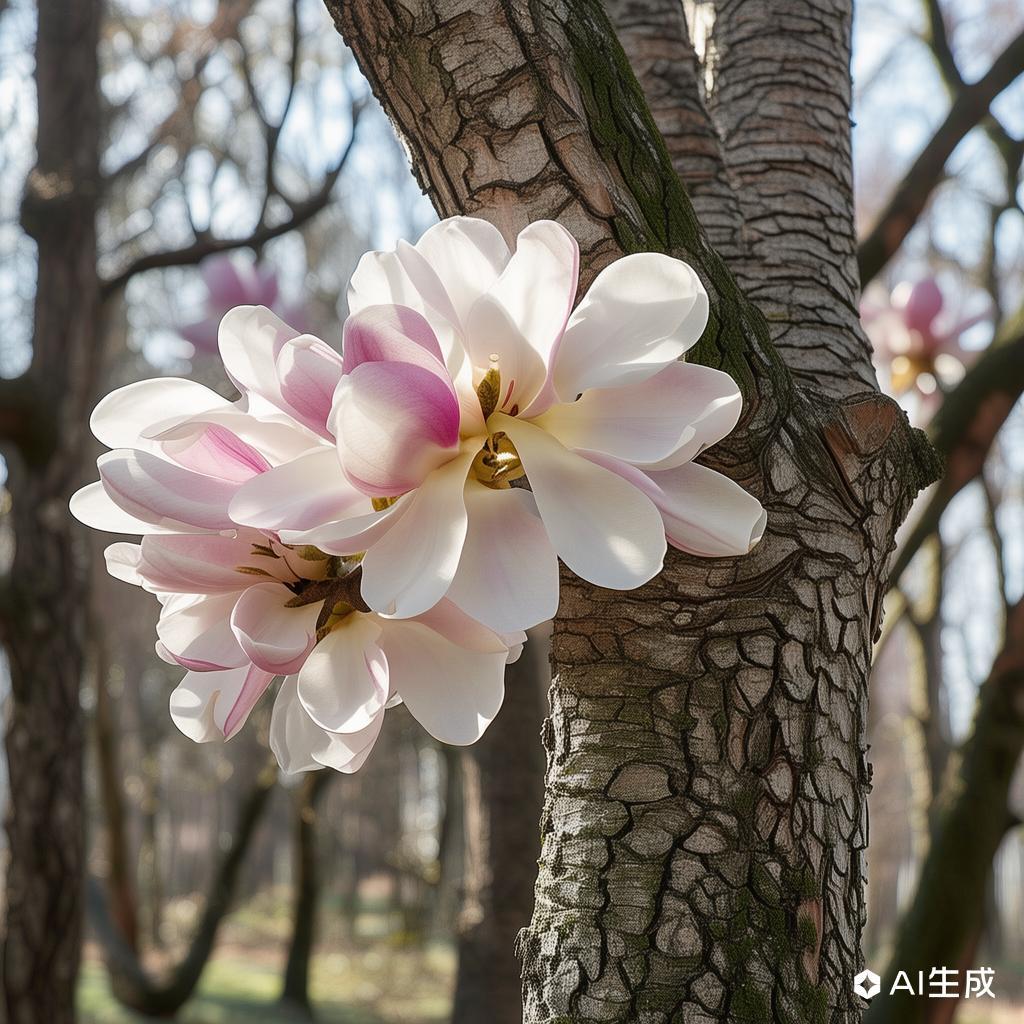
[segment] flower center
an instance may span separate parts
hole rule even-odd
[[[505,432],[499,431],[488,437],[484,445],[475,457],[471,466],[471,473],[483,484],[494,489],[508,489],[513,481],[526,475],[521,460],[515,447]]]

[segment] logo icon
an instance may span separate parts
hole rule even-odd
[[[869,969],[865,969],[854,978],[854,990],[858,995],[867,1000],[870,1000],[880,992],[880,977]]]

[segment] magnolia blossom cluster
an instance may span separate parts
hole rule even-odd
[[[177,727],[197,741],[231,737],[276,677],[283,677],[272,711],[271,744],[284,770],[358,769],[372,748],[387,709],[401,701],[436,739],[460,745],[475,741],[500,709],[506,663],[518,655],[526,629],[555,615],[559,592],[558,558],[585,580],[621,591],[649,581],[662,567],[667,543],[705,557],[745,554],[761,536],[766,517],[756,498],[693,459],[732,430],[741,412],[740,393],[728,374],[678,361],[705,329],[709,300],[691,267],[656,253],[627,256],[605,268],[576,307],[578,247],[556,222],[536,222],[520,233],[514,253],[494,227],[480,219],[454,218],[430,228],[417,244],[364,255],[351,281],[341,355],[317,338],[295,331],[264,306],[237,306],[220,320],[220,357],[241,398],[230,403],[195,382],[167,378],[130,385],[106,397],[92,414],[92,430],[112,450],[98,459],[100,480],[74,495],[72,512],[99,530],[141,535],[141,544],[115,543],[105,553],[110,574],[154,593],[162,603],[157,652],[188,671],[169,702]]]

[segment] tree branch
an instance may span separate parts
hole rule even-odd
[[[859,247],[858,256],[862,287],[870,282],[896,252],[924,209],[933,191],[941,180],[946,162],[963,138],[987,116],[992,101],[1024,71],[1024,30],[995,59],[989,70],[982,78],[960,90],[946,118],[909,169],[874,226]]]
[[[972,733],[959,751],[960,769],[948,775],[950,783],[944,792],[914,898],[900,925],[892,958],[880,995],[873,1001],[865,1017],[866,1024],[918,1024],[927,1019],[927,1001],[902,991],[888,996],[897,970],[904,970],[912,978],[938,964],[966,970],[973,961],[973,951],[983,922],[985,889],[995,854],[1013,821],[1007,806],[1010,784],[1024,748],[1024,601],[1009,612],[1005,642],[980,693]]]
[[[993,442],[1024,388],[1024,308],[985,352],[960,383],[946,398],[931,424],[929,432],[934,446],[946,461],[945,473],[909,533],[894,560],[889,574],[889,587],[896,584],[925,540],[937,529],[943,513],[954,496],[981,473]]]
[[[675,0],[611,0],[605,4],[677,172],[681,177],[711,244],[726,257],[739,246],[742,221],[738,200],[727,175],[721,139],[703,100],[700,77],[702,73],[688,30],[682,4]]]
[[[859,323],[850,126],[851,81],[849,72],[852,0],[713,0],[714,20],[707,43],[712,81],[707,99],[712,118],[721,130],[727,167],[740,199],[748,259],[729,263],[749,298],[759,305],[771,324],[773,341],[791,371],[816,390],[840,399],[877,386],[868,342]]]
[[[213,948],[221,922],[231,906],[242,863],[277,778],[276,764],[269,763],[258,776],[241,804],[237,823],[229,845],[219,862],[210,885],[204,910],[187,953],[175,966],[166,981],[158,982],[152,978],[111,919],[100,884],[91,876],[87,882],[87,907],[90,921],[102,946],[114,993],[123,1005],[144,1014],[154,1016],[172,1016],[192,994]]]
[[[220,239],[201,235],[190,245],[176,249],[144,255],[135,260],[113,277],[102,282],[101,294],[104,299],[108,298],[138,274],[151,270],[171,267],[196,265],[210,255],[242,248],[259,248],[271,240],[303,226],[329,204],[334,186],[343,170],[355,142],[357,125],[364,105],[356,102],[352,108],[352,129],[350,137],[338,161],[328,172],[320,188],[305,200],[290,204],[290,215],[283,221],[275,225],[260,224],[246,238]]]

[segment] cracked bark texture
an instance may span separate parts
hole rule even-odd
[[[721,138],[706,109],[701,82],[703,71],[691,42],[681,0],[607,0],[606,7],[676,171],[684,183],[709,242],[726,258],[734,257],[740,244],[741,220],[739,204],[725,166]]]
[[[750,299],[758,304],[771,324],[775,345],[799,379],[840,399],[875,384],[868,342],[858,323],[859,280],[853,212],[849,65],[852,12],[852,0],[713,0],[714,22],[706,45],[711,81],[707,106],[721,131],[726,164],[739,195],[748,258],[731,265]]]
[[[38,265],[31,366],[20,384],[31,397],[10,463],[11,518],[17,542],[9,578],[1,581],[0,635],[9,660],[12,690],[6,739],[11,797],[6,824],[9,847],[0,1003],[9,1024],[66,1024],[74,1019],[74,993],[81,938],[81,888],[83,867],[82,772],[83,731],[79,701],[88,596],[84,551],[66,507],[85,461],[82,448],[92,388],[99,309],[95,229],[100,121],[97,82],[98,1],[39,4],[35,74],[38,104],[37,162],[27,181],[21,207],[22,226],[37,243]]]
[[[554,627],[543,844],[533,920],[520,937],[525,1020],[531,1024],[610,1022],[853,1022],[862,1014],[850,981],[860,968],[867,773],[865,750],[866,680],[893,534],[916,490],[937,473],[931,450],[896,407],[869,384],[860,340],[840,331],[855,283],[839,295],[812,282],[806,288],[817,296],[805,333],[816,343],[785,353],[807,366],[824,355],[834,372],[826,395],[805,388],[813,374],[792,374],[772,345],[767,325],[709,245],[601,4],[486,0],[327,0],[328,7],[409,149],[417,177],[440,213],[486,216],[509,236],[534,218],[556,217],[581,241],[583,288],[600,267],[624,252],[655,250],[686,258],[701,272],[711,296],[711,321],[694,357],[732,372],[745,394],[741,428],[705,458],[762,498],[769,512],[768,536],[749,558],[701,561],[670,550],[664,573],[642,590],[620,595],[564,577],[562,605]],[[839,77],[827,113],[848,93],[847,67],[830,52],[815,75]],[[838,182],[848,179],[848,148],[842,131],[827,154]],[[777,234],[817,230],[818,213],[774,220]],[[844,40],[849,22],[838,15],[820,50]]]

